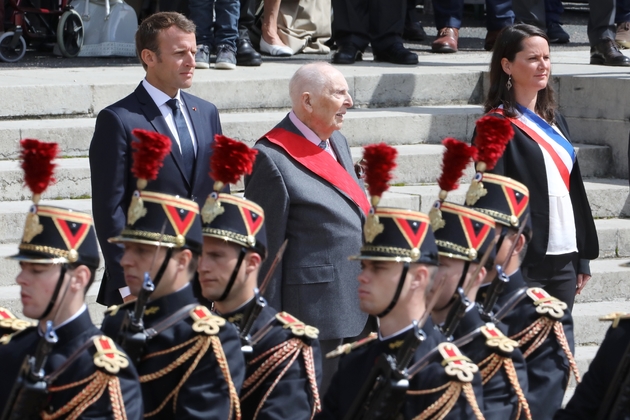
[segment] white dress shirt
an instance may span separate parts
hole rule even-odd
[[[185,105],[181,99],[180,91],[178,91],[174,98],[169,97],[168,95],[150,84],[146,79],[143,79],[142,84],[164,117],[169,128],[178,145],[181,154],[181,145],[174,120],[173,116],[173,112],[171,108],[167,103],[170,99],[175,99],[179,102],[180,108],[185,120],[193,143],[193,147],[196,155],[197,151],[197,142],[189,115]]]
[[[302,134],[305,138],[314,144],[319,147],[319,146],[322,141],[318,136],[297,117],[292,110],[289,114],[289,118]],[[326,148],[322,149],[329,153],[337,162],[338,160],[334,151],[330,143],[329,139],[326,140]]]

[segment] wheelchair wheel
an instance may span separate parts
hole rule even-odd
[[[21,35],[14,46],[14,32],[6,32],[0,36],[0,60],[5,62],[12,63],[16,62],[20,60],[24,57],[26,50],[26,41]]]
[[[57,43],[61,52],[64,57],[71,58],[76,57],[79,53],[83,44],[84,36],[84,28],[82,20],[79,14],[75,11],[71,9],[64,12],[59,20],[57,28]]]

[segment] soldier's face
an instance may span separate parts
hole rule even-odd
[[[455,292],[464,269],[465,262],[462,260],[446,257],[439,255],[439,267],[436,275],[436,279],[442,279],[442,284],[438,291],[437,290],[438,295],[435,307],[436,310],[444,309],[449,303]],[[467,272],[467,280],[470,275]]]
[[[361,266],[362,270],[358,277],[359,285],[358,290],[358,294],[360,302],[360,307],[363,312],[373,315],[377,315],[387,308],[394,296],[396,288],[398,285],[403,268],[403,263],[399,263],[391,261],[383,261],[361,260]],[[408,285],[409,281],[406,281],[401,294],[403,298],[407,293]]]
[[[166,256],[166,249],[162,247],[158,251],[157,246],[128,242],[124,244],[125,249],[120,262],[124,272],[125,281],[133,296],[138,296],[143,284],[145,272],[148,272],[152,279],[155,280],[155,276]],[[174,276],[171,261],[169,261],[166,269],[156,289],[152,296],[161,296],[160,290],[166,287]]]
[[[24,262],[20,262],[20,266],[21,270],[16,279],[16,281],[21,288],[20,295],[24,316],[35,319],[42,315],[50,302],[59,278],[61,266],[57,264],[39,264]]]
[[[204,241],[202,254],[199,260],[198,273],[203,296],[207,299],[213,301],[219,298],[223,294],[238,260],[240,249],[238,246],[221,239],[204,236]],[[236,280],[232,292],[236,291],[242,283],[245,276],[245,261],[241,266]]]

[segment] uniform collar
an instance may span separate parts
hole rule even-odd
[[[196,298],[194,297],[193,290],[189,283],[185,287],[175,292],[160,298],[154,301],[149,302],[146,306],[144,318],[147,322],[152,323],[159,319],[163,318],[175,312],[188,304],[197,302]]]
[[[88,310],[83,311],[79,310],[77,316],[67,322],[62,324],[57,328],[55,328],[55,332],[58,338],[58,342],[62,344],[76,338],[77,336],[94,327]],[[41,332],[38,328],[38,331],[41,337]]]
[[[239,327],[244,315],[248,310],[254,303],[254,299],[253,297],[233,311],[224,314],[217,311],[215,311],[217,314],[228,320],[228,322],[235,324]]]

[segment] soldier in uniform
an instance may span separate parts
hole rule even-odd
[[[448,419],[482,419],[481,380],[476,366],[438,332],[428,314],[428,297],[432,291],[438,260],[438,253],[428,216],[419,212],[392,208],[372,208],[365,227],[366,241],[359,255],[350,258],[362,261],[358,289],[361,310],[378,318],[378,333],[358,342],[342,346],[326,357],[341,356],[338,370],[324,399],[323,410],[317,419],[340,419],[358,407],[369,406],[375,399],[368,401],[366,397],[375,377],[374,371],[385,356],[396,357],[398,362],[402,359],[400,352],[406,353],[406,342],[413,333],[425,338],[410,356],[409,367],[412,376],[399,414],[401,418],[410,419],[420,415],[425,416],[441,415]],[[386,369],[381,372],[386,382],[392,379]],[[426,366],[416,374],[416,368],[426,360]],[[378,202],[372,194],[372,205]],[[414,321],[422,321],[423,325],[415,324]],[[366,172],[370,170],[369,161]],[[382,407],[367,408],[374,410]]]
[[[484,314],[481,307],[475,302],[476,293],[486,274],[486,267],[480,267],[482,256],[487,252],[493,252],[494,237],[495,223],[491,217],[466,207],[444,201],[438,201],[434,209],[440,208],[440,218],[431,217],[439,252],[439,261],[438,278],[444,275],[445,281],[432,313],[435,322],[440,323],[443,334],[455,340],[463,353],[479,366],[483,382],[483,409],[485,418],[500,420],[525,418],[531,420],[526,394],[527,390],[527,372],[523,356],[517,347],[516,342],[507,338],[507,327]]]
[[[144,335],[146,339],[137,367],[144,397],[145,419],[222,419],[240,418],[240,407],[238,397],[245,373],[245,365],[237,332],[235,327],[200,304],[194,296],[191,281],[195,275],[202,244],[201,224],[198,205],[193,201],[157,192],[143,190],[138,187],[128,213],[127,225],[120,235],[109,240],[124,245],[124,252],[121,261],[126,283],[133,296],[139,296],[146,285],[148,276],[155,286],[144,311]],[[101,329],[111,337],[126,341],[126,320],[135,304],[109,307]]]
[[[499,316],[508,329],[507,336],[518,342],[526,361],[528,381],[527,398],[534,403],[530,407],[533,419],[550,420],[560,406],[572,371],[579,378],[577,366],[573,357],[573,325],[571,313],[567,309],[566,304],[552,297],[541,288],[528,288],[519,269],[520,264],[527,250],[527,244],[531,239],[533,233],[529,224],[529,192],[526,186],[508,177],[484,172],[482,182],[486,194],[469,203],[477,210],[493,217],[500,229],[497,229],[497,254],[494,261],[498,264],[503,264],[502,270],[509,279],[500,292],[493,308],[486,308]],[[485,285],[480,288],[477,298],[481,303],[486,299],[489,285]],[[519,235],[518,231],[523,223],[527,224]],[[514,241],[518,242],[509,256]],[[495,278],[494,273],[490,273],[489,279]]]
[[[247,361],[246,377],[241,393],[241,410],[244,419],[270,420],[274,419],[309,420],[321,409],[318,388],[321,377],[321,354],[317,338],[318,330],[301,322],[286,312],[278,312],[267,304],[263,296],[264,290],[259,292],[257,288],[258,273],[267,253],[266,233],[264,222],[265,216],[261,207],[251,201],[228,194],[218,194],[217,201],[223,210],[222,214],[216,215],[202,211],[203,223],[203,251],[199,263],[198,273],[203,296],[214,302],[215,311],[238,327]]]
[[[34,202],[27,216],[24,232],[18,253],[8,258],[18,261],[21,269],[15,281],[19,284],[23,315],[38,321],[34,323],[16,318],[9,310],[0,307],[0,411],[21,418],[36,418],[50,419],[65,418],[114,419],[142,420],[143,410],[140,386],[135,368],[121,350],[92,323],[85,301],[85,295],[93,281],[99,262],[98,246],[91,216],[68,209],[38,204],[40,191],[34,192]],[[27,383],[45,379],[48,393],[40,400],[31,394],[21,408],[16,394],[10,395],[19,375]],[[23,140],[39,147],[49,147],[51,143],[40,143],[34,140]],[[43,171],[40,161],[35,171]],[[27,415],[19,409],[26,409],[32,413]],[[22,365],[25,355],[29,363]],[[37,371],[41,362],[44,371]]]
[[[604,339],[588,369],[582,381],[578,385],[573,396],[564,409],[559,410],[552,419],[556,420],[591,420],[595,419],[624,420],[630,418],[630,408],[627,403],[627,398],[629,390],[625,382],[628,374],[628,360],[630,345],[630,315],[625,313],[613,313],[599,319],[603,321],[613,321],[612,325],[608,330]],[[617,398],[621,398],[619,402],[615,402]]]

